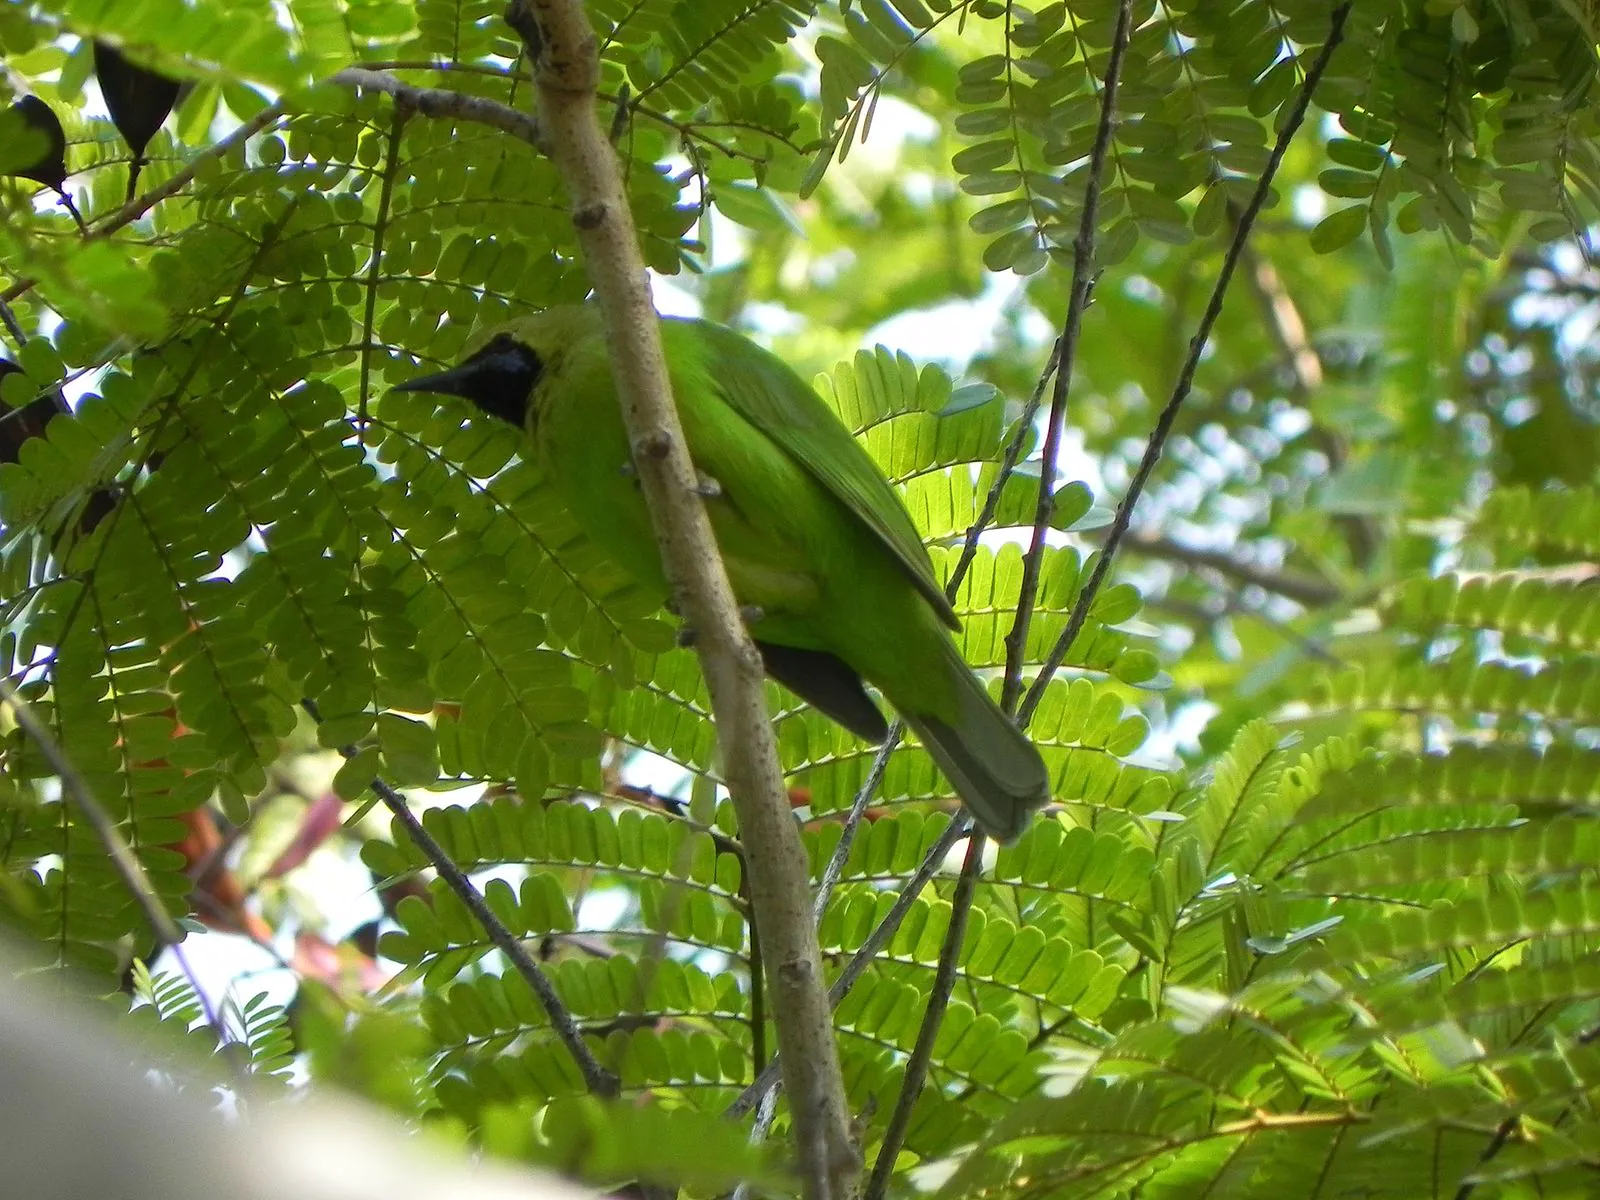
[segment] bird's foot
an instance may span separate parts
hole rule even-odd
[[[723,493],[720,483],[714,478],[707,476],[700,476],[694,490],[702,499],[715,499],[721,497]]]

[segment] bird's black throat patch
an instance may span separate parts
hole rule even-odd
[[[542,373],[543,363],[533,350],[506,334],[500,334],[464,362],[459,369],[471,372],[464,389],[458,393],[487,414],[506,421],[520,429],[525,427],[531,395]]]
[[[507,334],[500,334],[457,366],[440,373],[411,380],[398,386],[396,390],[426,392],[459,396],[469,401],[486,414],[508,422],[520,429],[525,427],[532,394],[543,371],[543,362],[534,350]]]

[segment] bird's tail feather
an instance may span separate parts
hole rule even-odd
[[[1037,748],[998,707],[983,684],[962,659],[953,643],[947,641],[957,700],[953,721],[916,711],[913,705],[900,711],[905,720],[915,730],[937,764],[953,784],[980,827],[1000,842],[1010,842],[1020,835],[1031,812],[1049,801],[1050,778]]]

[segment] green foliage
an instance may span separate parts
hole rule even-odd
[[[31,3],[0,10],[7,71],[59,111],[88,238],[26,180],[0,180],[0,284],[16,370],[0,381],[0,671],[47,726],[175,916],[221,923],[188,817],[221,808],[258,857],[270,798],[320,788],[365,805],[373,779],[407,789],[427,831],[537,958],[593,1054],[622,1080],[617,1104],[595,1101],[541,1001],[401,827],[354,820],[327,850],[369,873],[385,917],[360,936],[263,867],[251,911],[326,942],[297,945],[298,998],[218,1006],[236,1068],[270,1083],[297,1067],[480,1147],[612,1186],[639,1177],[711,1196],[751,1177],[779,1195],[794,1185],[721,1114],[771,1060],[776,1042],[736,819],[724,798],[705,682],[669,617],[582,537],[510,430],[461,403],[387,392],[509,315],[584,297],[589,285],[558,172],[534,147],[481,123],[425,113],[333,78],[348,65],[525,109],[529,63],[494,2]],[[1124,552],[1032,716],[1055,804],[984,869],[894,1184],[962,1196],[1586,1195],[1593,1163],[1600,783],[1595,280],[1580,251],[1600,200],[1593,13],[1569,1],[1354,2],[1308,121],[1284,160]],[[807,374],[900,491],[962,618],[962,653],[1000,690],[1041,486],[1040,430],[1019,422],[1062,321],[1118,5],[980,0],[594,0],[602,95],[648,264],[718,318],[767,339]],[[1136,1],[1101,195],[1093,293],[1066,393],[1067,448],[1018,666],[1036,680],[1099,558],[1097,540],[1180,370],[1218,260],[1332,24],[1328,0]],[[882,1145],[952,920],[953,864],[939,870],[880,948],[864,950],[952,819],[952,790],[910,739],[892,751],[817,927],[831,982],[866,954],[835,1015],[846,1086],[868,1161]],[[138,907],[44,753],[7,720],[0,728],[0,911],[63,975],[107,990],[131,957],[132,1029],[162,1027],[216,1048],[189,984],[141,965],[154,948]],[[822,880],[876,753],[772,683],[768,697],[814,883]],[[88,105],[94,36],[195,85],[148,151],[147,205],[121,213],[128,149]],[[953,343],[917,357],[896,347],[908,311]],[[347,955],[313,980],[316,949]]]

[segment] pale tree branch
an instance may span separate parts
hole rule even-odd
[[[399,104],[427,117],[479,124],[510,134],[544,153],[548,151],[540,124],[536,117],[496,101],[452,90],[428,88],[406,84],[387,72],[358,68],[345,68],[331,77],[334,83],[389,95]]]
[[[691,627],[712,703],[728,787],[736,808],[748,865],[747,881],[776,1021],[784,1082],[794,1120],[801,1180],[808,1200],[833,1200],[851,1195],[859,1172],[811,910],[807,859],[783,784],[765,702],[763,662],[746,632],[697,489],[697,480],[671,395],[658,324],[617,160],[598,118],[595,91],[599,73],[597,41],[578,0],[511,0],[505,18],[525,43],[535,71],[540,120],[553,159],[568,187],[577,234],[603,319],[614,374],[638,472],[675,600]]]
[[[438,1139],[420,1139],[401,1122],[363,1103],[317,1095],[274,1104],[236,1080],[229,1091],[250,1116],[246,1122],[221,1113],[206,1074],[192,1074],[180,1063],[163,1063],[158,1083],[102,1006],[62,997],[60,988],[23,978],[31,963],[8,944],[0,945],[0,1080],[0,1160],[4,1161],[6,1195],[34,1197],[113,1197],[126,1200],[276,1200],[578,1200],[594,1195],[547,1175],[453,1153]]]

